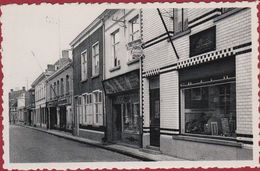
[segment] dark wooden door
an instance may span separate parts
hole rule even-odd
[[[114,104],[113,107],[113,139],[114,141],[121,140],[122,126],[122,109],[121,104]]]
[[[154,89],[150,90],[150,145],[153,146],[159,147],[160,145],[160,102],[159,89]]]
[[[50,110],[50,129],[55,129],[55,125],[57,124],[57,111],[56,107],[51,107]]]
[[[63,106],[61,107],[60,108],[60,127],[62,130],[66,130],[66,108],[67,107]]]

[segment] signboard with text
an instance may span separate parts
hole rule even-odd
[[[214,26],[210,28],[195,34],[190,36],[190,57],[194,56],[208,52],[212,51],[216,49],[216,26]]]

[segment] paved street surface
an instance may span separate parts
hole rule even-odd
[[[139,161],[137,159],[117,153],[96,147],[81,143],[76,142],[58,137],[42,132],[18,126],[10,125],[10,163],[22,163],[45,162],[81,162],[118,161]]]

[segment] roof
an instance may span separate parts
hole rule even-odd
[[[57,70],[51,75],[47,78],[47,81],[51,80],[64,71],[68,68],[72,66],[72,61],[70,61],[70,62],[63,66]]]
[[[117,9],[107,9],[105,10],[92,22],[81,32],[79,34],[76,38],[74,38],[70,44],[70,46],[73,46],[71,47],[75,46],[78,42],[82,40],[86,34],[87,34],[97,26],[97,25],[101,23],[102,19],[106,17],[108,15],[109,15]]]

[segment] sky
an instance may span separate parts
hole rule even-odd
[[[70,48],[69,43],[101,13],[105,10],[104,7],[98,6],[94,7],[86,4],[75,4],[59,5],[44,4],[40,5],[13,5],[1,6],[2,14],[1,18],[2,28],[2,36],[3,38],[2,47],[4,80],[4,87],[9,90],[18,88],[20,89],[24,86],[30,88],[31,84],[46,68],[48,64],[52,64],[59,59],[59,50]],[[35,55],[35,58],[32,54],[32,51]],[[58,20],[60,24],[60,30],[59,27]]]

